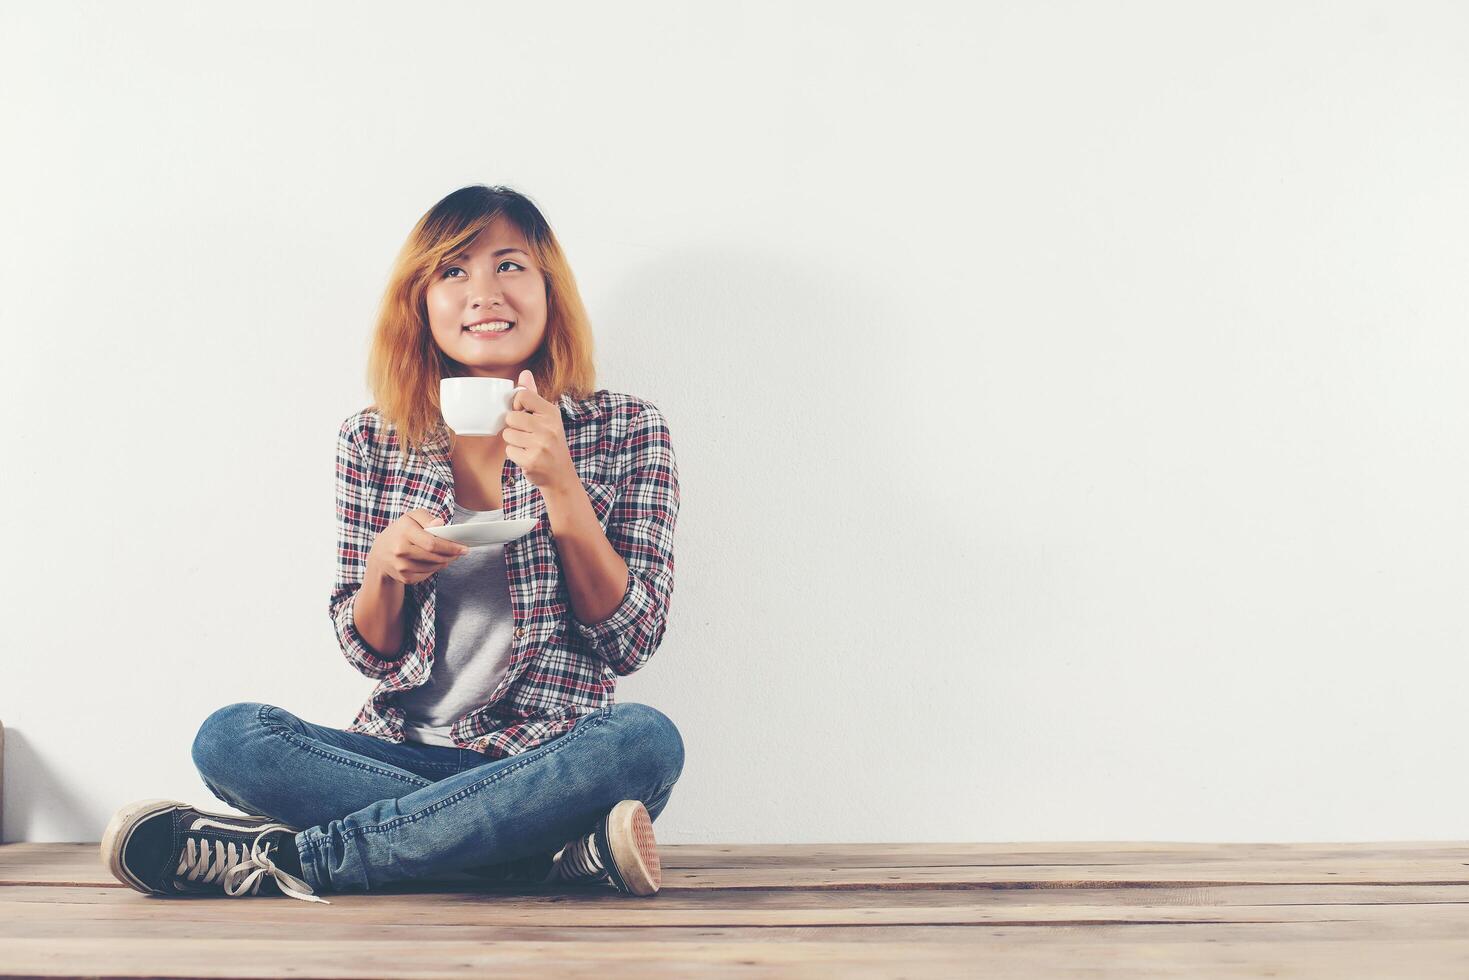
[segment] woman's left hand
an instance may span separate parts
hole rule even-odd
[[[527,390],[517,392],[508,413],[502,434],[506,449],[506,456],[522,469],[529,480],[544,492],[580,486],[580,478],[575,469],[565,435],[559,406],[543,398],[538,392],[532,371],[522,370],[516,383]]]

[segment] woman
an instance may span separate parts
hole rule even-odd
[[[662,642],[673,587],[673,537],[679,502],[677,467],[666,422],[654,404],[634,396],[595,389],[589,321],[559,242],[534,204],[513,189],[475,185],[448,194],[418,221],[397,259],[376,324],[367,374],[376,402],[342,422],[336,448],[337,571],[328,610],[346,660],[378,684],[348,729],[313,725],[276,706],[245,701],[216,709],[199,728],[191,754],[207,788],[247,816],[212,813],[171,800],[140,800],[118,810],[101,841],[103,859],[120,881],[147,893],[283,894],[319,903],[318,891],[378,888],[385,883],[461,870],[505,881],[601,883],[634,895],[656,894],[662,875],[652,828],[683,768],[683,743],[674,723],[653,707],[613,701],[616,678],[643,667]],[[519,385],[500,435],[455,436],[439,411],[439,381],[458,376],[510,379]],[[442,523],[535,517],[532,531],[508,543],[469,549],[425,530]]]

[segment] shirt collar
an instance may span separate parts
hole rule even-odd
[[[568,393],[564,393],[558,401],[564,416],[568,419],[574,421],[582,421],[602,416],[604,412],[600,399],[593,396],[586,399],[575,399]]]

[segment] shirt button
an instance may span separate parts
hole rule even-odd
[[[516,627],[514,634],[516,638],[522,638],[524,635],[524,629],[521,627]]]

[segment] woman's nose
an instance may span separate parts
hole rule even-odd
[[[476,296],[473,304],[477,307],[487,308],[499,304],[502,298],[501,292],[498,288],[492,289],[484,288]]]

